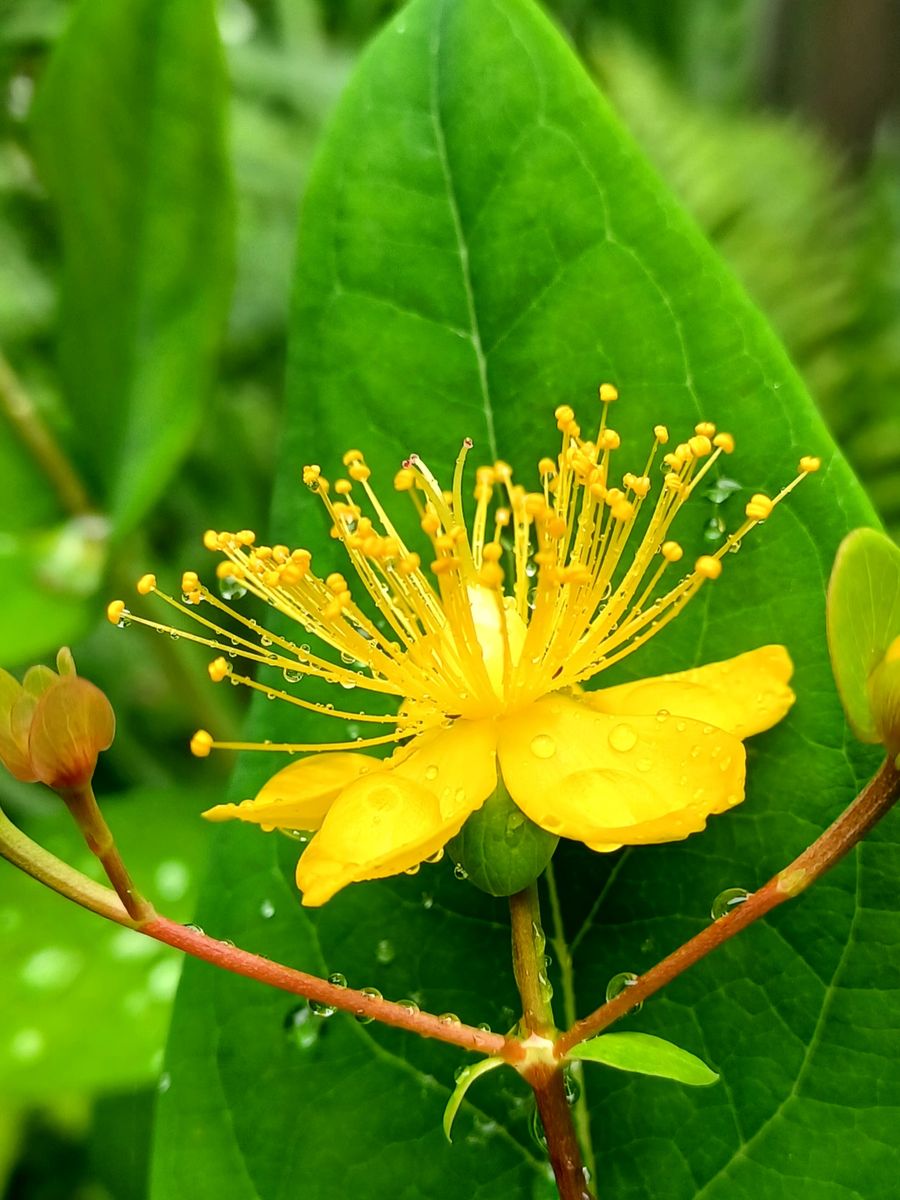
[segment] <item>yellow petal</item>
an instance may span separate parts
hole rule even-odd
[[[391,876],[413,868],[442,849],[495,788],[496,773],[492,722],[458,721],[448,729],[422,735],[405,751],[399,751],[383,770],[361,777],[342,791],[297,866],[297,883],[306,906],[320,906],[348,883]]]
[[[451,727],[427,732],[393,755],[388,764],[394,774],[423,786],[437,797],[441,815],[450,819],[463,809],[467,815],[479,807],[495,789],[497,780],[496,757],[496,723],[491,720],[474,721],[459,719]]]
[[[743,798],[745,756],[742,744],[734,735],[699,721],[677,716],[615,716],[596,712],[579,700],[552,694],[502,722],[498,745],[501,773],[512,798],[532,820],[549,831],[605,851],[618,845],[676,841],[704,827],[708,814],[723,811]]]
[[[596,711],[622,715],[648,715],[664,709],[674,715],[712,724],[743,739],[768,729],[783,718],[796,698],[788,683],[794,667],[784,646],[768,645],[727,660],[680,672],[654,677],[582,694],[581,699]]]
[[[202,814],[211,821],[224,821],[234,818],[258,824],[267,831],[277,828],[308,831],[318,829],[333,802],[343,789],[363,774],[383,767],[380,760],[359,753],[340,752],[313,755],[289,764],[270,779],[254,799],[237,804],[231,803],[215,806]]]

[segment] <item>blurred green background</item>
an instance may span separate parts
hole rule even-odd
[[[318,136],[358,52],[397,5],[383,0],[220,0],[217,11],[219,50],[198,19],[195,37],[172,46],[165,16],[189,0],[118,0],[121,22],[90,26],[108,0],[0,0],[0,564],[0,663],[14,670],[72,644],[80,669],[108,692],[119,716],[119,736],[102,763],[99,789],[129,862],[164,911],[188,921],[203,861],[203,830],[195,815],[225,782],[228,756],[198,764],[186,752],[187,735],[200,724],[225,736],[241,727],[241,696],[207,684],[206,653],[165,637],[123,639],[102,617],[108,598],[132,595],[134,578],[149,568],[174,587],[182,569],[205,566],[198,536],[207,527],[265,527],[277,442],[290,273],[298,208]],[[890,530],[900,532],[900,7],[892,0],[558,0],[550,6],[649,157],[772,321]],[[145,1195],[149,1129],[170,1002],[177,982],[178,958],[80,913],[9,870],[0,872],[0,1194],[25,1200],[138,1200]],[[35,837],[83,869],[93,868],[53,803],[0,774],[0,804]],[[181,168],[199,155],[178,153],[193,137],[204,140],[196,174]],[[131,413],[153,414],[149,444]]]

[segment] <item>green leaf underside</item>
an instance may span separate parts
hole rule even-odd
[[[551,859],[559,839],[530,821],[513,802],[501,781],[482,807],[469,818],[460,833],[447,846],[451,857],[465,872],[471,883],[491,895],[500,897],[509,896],[529,886],[543,871]]]
[[[452,1141],[452,1127],[460,1107],[469,1088],[482,1075],[496,1068],[504,1065],[504,1060],[497,1058],[488,1058],[463,1069],[457,1077],[456,1084],[444,1111],[442,1122],[442,1127],[448,1142]]]
[[[78,457],[97,501],[109,508],[119,529],[134,525],[165,487],[200,420],[228,304],[231,274],[231,201],[223,122],[226,80],[211,0],[95,0],[78,6],[44,76],[35,105],[32,129],[39,166],[58,208],[64,254],[60,354],[66,398],[71,407]]]
[[[690,1086],[708,1086],[718,1081],[719,1076],[699,1058],[663,1039],[651,1035],[633,1032],[605,1034],[581,1043],[570,1052],[569,1057],[577,1060],[600,1063],[619,1070],[671,1079]]]
[[[870,709],[868,686],[870,676],[881,661],[892,641],[900,635],[900,549],[884,534],[872,529],[860,529],[848,537],[837,556],[828,591],[827,616],[829,645],[835,678],[850,722],[858,736],[866,741],[879,741]]]
[[[720,421],[739,441],[726,474],[754,492],[789,480],[800,452],[823,454],[824,470],[804,484],[665,634],[624,664],[615,680],[713,661],[770,641],[786,642],[796,663],[797,704],[781,727],[750,742],[749,800],[685,843],[602,856],[563,842],[556,855],[563,925],[573,951],[577,1011],[596,1007],[612,974],[645,968],[705,925],[713,897],[727,886],[755,887],[818,834],[848,800],[872,764],[846,736],[824,641],[823,589],[839,540],[873,516],[776,341],[723,267],[655,179],[548,22],[525,0],[415,0],[365,54],[322,147],[303,212],[281,477],[269,537],[311,545],[324,571],[344,568],[321,513],[297,481],[299,464],[313,460],[334,478],[346,447],[362,447],[384,494],[399,461],[414,449],[445,478],[464,434],[475,439],[474,461],[490,460],[494,443],[528,485],[539,453],[556,453],[553,405],[570,401],[591,425],[598,380],[613,379],[623,393],[613,418],[629,451],[620,469],[641,469],[652,424],[664,420],[680,438],[702,417]],[[885,1053],[898,1039],[897,851],[889,824],[807,897],[736,940],[649,1003],[634,1021],[716,1062],[725,1086],[709,1090],[663,1089],[641,1076],[597,1072],[586,1082],[606,1194],[628,1200],[886,1199],[899,1165],[893,1129],[900,1085]],[[443,1047],[335,1015],[299,1047],[283,1030],[291,999],[187,965],[168,1052],[172,1087],[160,1098],[154,1194],[270,1200],[301,1190],[305,1199],[456,1197],[529,1199],[546,1186],[546,1168],[529,1134],[524,1083],[505,1071],[484,1080],[469,1130],[448,1148],[439,1128],[459,1056]],[[301,910],[292,879],[297,846],[238,827],[219,830],[200,920],[209,931],[310,970],[342,971],[352,983],[505,1030],[519,1016],[509,962],[507,906],[454,879],[447,860],[409,877],[350,887],[318,913]],[[287,706],[259,703],[249,736],[296,739],[324,733]],[[269,755],[244,756],[233,797],[248,797],[279,764]],[[680,523],[680,538],[698,554],[711,506],[699,498]]]

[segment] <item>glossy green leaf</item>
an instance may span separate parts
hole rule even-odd
[[[232,242],[230,183],[224,143],[225,76],[211,0],[96,0],[76,6],[70,26],[57,45],[36,97],[32,130],[40,169],[59,213],[64,265],[59,349],[66,397],[71,410],[76,455],[97,499],[109,508],[119,529],[133,525],[159,494],[198,428],[222,331],[230,289]]]
[[[718,1081],[719,1076],[696,1056],[661,1038],[637,1032],[614,1032],[590,1039],[579,1044],[570,1052],[569,1057],[576,1060],[599,1063],[619,1070],[671,1079],[690,1086],[708,1086]]]
[[[451,1134],[454,1121],[469,1088],[482,1075],[496,1068],[504,1065],[504,1060],[497,1058],[487,1058],[461,1070],[457,1076],[456,1085],[444,1111],[442,1126],[448,1142],[453,1140]]]
[[[469,818],[461,831],[447,847],[452,858],[465,873],[471,883],[491,895],[500,897],[509,896],[533,883],[545,869],[553,854],[559,839],[533,823],[512,801],[501,781],[497,788],[480,809]]]
[[[348,445],[363,448],[387,504],[396,465],[414,449],[446,480],[463,435],[475,439],[475,462],[502,454],[530,487],[538,455],[556,453],[555,404],[575,403],[585,427],[595,422],[597,381],[614,379],[622,395],[614,416],[623,441],[622,469],[642,469],[651,426],[664,420],[680,438],[704,417],[734,431],[739,446],[724,472],[745,490],[715,502],[699,493],[680,522],[679,538],[698,554],[713,517],[736,527],[746,492],[775,489],[792,477],[800,453],[821,453],[825,468],[802,484],[667,631],[616,670],[616,681],[712,661],[770,642],[786,642],[796,663],[797,704],[780,727],[749,742],[749,799],[686,843],[601,856],[563,842],[554,858],[558,905],[545,898],[557,1017],[597,1007],[611,975],[648,966],[707,923],[711,899],[728,886],[755,887],[805,846],[849,800],[871,766],[848,741],[827,658],[823,589],[837,545],[849,528],[871,521],[871,510],[765,322],[644,162],[566,46],[530,0],[414,0],[366,53],[338,109],[314,171],[302,216],[283,454],[270,537],[313,546],[325,570],[346,569],[319,507],[298,481],[299,464],[318,461],[333,478]],[[900,931],[896,917],[897,847],[889,825],[822,884],[691,971],[631,1020],[716,1062],[726,1086],[712,1090],[665,1089],[637,1075],[598,1073],[584,1083],[605,1194],[620,1200],[839,1200],[881,1198],[899,1166],[893,1129],[900,1085],[886,1052],[900,1037]],[[300,1189],[308,1200],[458,1197],[530,1200],[552,1186],[528,1128],[525,1086],[510,1072],[494,1072],[481,1086],[471,1134],[447,1147],[439,1128],[460,1056],[440,1046],[335,1016],[300,1045],[285,1033],[295,1002],[189,964],[179,996],[168,1054],[172,1085],[159,1104],[154,1200],[182,1194],[270,1200]],[[505,1030],[517,1020],[505,904],[455,879],[447,859],[412,876],[350,887],[318,912],[301,909],[292,879],[299,846],[275,834],[220,828],[200,921],[220,935],[311,970],[343,972],[352,983]],[[249,736],[277,740],[321,735],[323,727],[264,699],[254,710]],[[274,755],[247,755],[234,782],[234,799],[250,795],[280,763]]]
[[[159,943],[80,910],[3,861],[0,868],[0,948],[5,982],[0,999],[0,1097],[34,1101],[70,1094],[136,1086],[156,1080],[161,1072],[162,1047],[180,968],[180,956]],[[185,808],[198,812],[206,797],[144,790],[103,800],[104,810],[133,875],[162,913],[185,921],[192,916],[205,846],[200,827],[185,823]],[[46,810],[19,822],[28,834],[58,856],[99,881],[103,876],[63,805],[51,799]]]
[[[871,709],[868,687],[870,677],[891,644],[900,634],[900,550],[887,535],[872,528],[852,531],[842,543],[836,556],[828,589],[827,610],[828,641],[834,674],[849,722],[860,739],[867,742],[881,741]]]

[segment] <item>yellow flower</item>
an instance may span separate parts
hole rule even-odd
[[[262,629],[186,573],[182,602],[159,591],[152,575],[138,584],[206,627],[192,639],[224,652],[209,665],[213,680],[230,679],[344,723],[377,723],[388,732],[341,742],[256,746],[216,742],[203,730],[194,735],[191,749],[201,757],[217,746],[314,753],[281,769],[252,800],[218,806],[203,814],[213,821],[237,818],[271,829],[316,831],[296,868],[304,905],[320,905],[349,883],[410,871],[437,855],[501,784],[524,815],[550,834],[578,840],[599,851],[684,838],[744,797],[745,756],[742,740],[777,723],[793,702],[790,659],[782,646],[767,646],[703,667],[587,693],[579,685],[620,661],[662,629],[707,582],[720,576],[723,559],[819,461],[805,457],[797,477],[775,497],[753,495],[740,527],[682,573],[682,547],[669,536],[674,519],[718,458],[734,449],[733,437],[702,421],[688,440],[663,456],[660,495],[651,503],[651,471],[669,433],[659,425],[641,473],[613,477],[612,461],[621,439],[606,421],[616,388],[600,387],[601,419],[593,440],[584,439],[570,407],[556,408],[561,450],[538,464],[539,487],[526,492],[504,461],[477,469],[471,525],[464,518],[463,477],[469,441],[460,452],[449,492],[415,455],[402,464],[393,486],[407,495],[433,556],[426,567],[376,497],[362,453],[353,449],[343,457],[348,476],[328,484],[317,465],[304,468],[304,482],[321,497],[365,595],[355,600],[343,574],[315,575],[308,550],[258,545],[252,531],[205,534],[205,545],[226,555],[218,570],[226,595],[248,591],[297,621],[323,648],[321,652]],[[352,712],[269,687],[234,671],[234,657],[278,668],[290,684],[307,676],[397,699],[391,716]],[[111,621],[169,628],[133,615],[118,600],[108,608]],[[229,616],[241,632],[227,632],[197,609],[202,604]],[[361,749],[400,742],[386,761],[361,753]]]

